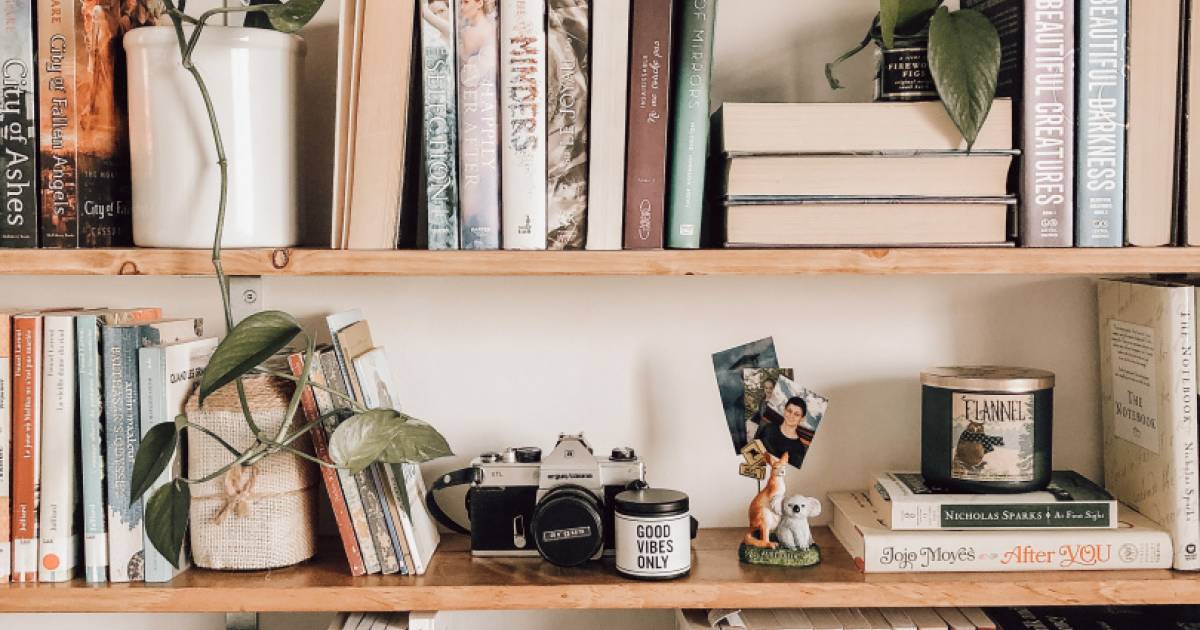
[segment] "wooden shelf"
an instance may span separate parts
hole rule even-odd
[[[706,275],[879,274],[1127,274],[1200,272],[1200,248],[1092,249],[943,248],[936,249],[695,250],[641,251],[501,252],[349,251],[318,249],[282,249],[228,250],[223,255],[226,272],[232,275],[520,276],[525,275],[659,276]],[[78,250],[0,250],[0,275],[212,275],[210,252],[201,250],[146,249]]]
[[[458,536],[448,536],[426,576],[350,578],[341,557],[333,550],[324,559],[293,568],[267,572],[221,573],[192,569],[168,585],[14,585],[0,587],[0,612],[226,612],[436,610],[582,609],[706,607],[772,607],[1080,605],[1200,604],[1200,575],[1169,571],[863,575],[825,527],[814,532],[825,556],[822,565],[802,570],[740,565],[735,548],[744,530],[704,530],[696,542],[693,572],[688,578],[665,582],[630,581],[615,574],[610,561],[576,569],[559,569],[537,559],[472,559],[467,550],[467,540]]]

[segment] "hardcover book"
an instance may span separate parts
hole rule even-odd
[[[1021,245],[1031,247],[1071,247],[1074,240],[1074,105],[1075,101],[1074,54],[1074,2],[1070,0],[963,0],[962,7],[980,10],[994,24],[1002,39],[1002,57],[997,95],[1016,98],[1020,104],[1020,123],[1018,127],[1022,156],[1019,179],[1020,203],[1018,233]]]
[[[12,378],[13,388],[12,459],[12,581],[17,582],[35,582],[37,578],[38,556],[38,519],[37,515],[40,474],[40,447],[42,380],[42,314],[23,314],[12,317]]]
[[[84,312],[75,317],[76,331],[78,386],[81,495],[82,499],[83,529],[84,575],[87,582],[107,582],[108,560],[108,546],[106,522],[105,483],[102,405],[104,387],[101,350],[101,326],[154,321],[162,316],[159,308],[137,308],[137,309]]]
[[[3,192],[0,200],[0,247],[38,247],[37,219],[38,211],[37,158],[38,150],[35,93],[36,87],[34,9],[36,0],[12,0],[0,4],[0,67],[4,68],[4,80],[0,95],[0,172],[3,178]]]
[[[458,105],[460,188],[460,213],[461,245],[462,249],[493,250],[500,248],[501,223],[500,194],[499,96],[497,88],[499,69],[499,17],[497,0],[454,0],[458,2],[457,21]]]
[[[12,461],[12,386],[12,344],[13,336],[11,313],[0,311],[0,584],[10,581],[12,567],[10,522],[11,514],[10,494]]]
[[[588,184],[589,107],[590,103],[590,0],[548,0],[547,23],[548,65],[547,172],[547,249],[584,249],[586,234],[586,219],[589,195]]]
[[[547,164],[546,130],[547,118],[545,0],[501,0],[500,21],[501,63],[500,79],[501,129],[500,137],[503,149],[501,162],[503,247],[510,250],[546,250]]]
[[[178,415],[184,412],[184,405],[193,388],[202,376],[217,343],[215,337],[139,348],[140,420],[142,437],[159,424],[173,423]],[[154,547],[147,532],[143,541],[145,552],[145,581],[153,583],[167,582],[189,567],[186,539],[179,557],[179,568],[175,567]],[[177,452],[166,467],[152,483],[143,497],[143,501],[148,501],[158,489],[170,483],[172,478],[182,470]]]
[[[628,157],[626,167],[624,249],[659,249],[663,248],[666,193],[667,148],[670,114],[668,98],[671,83],[672,19],[672,0],[633,0],[631,11],[628,130]]]
[[[626,128],[628,106],[629,32],[630,1],[626,0],[592,0],[591,38],[592,42],[591,69],[591,97],[590,128],[598,130],[612,130],[612,133],[591,133],[589,139],[588,202],[586,247],[590,250],[618,250],[622,249],[623,233],[625,165],[627,136],[620,132]]]
[[[1200,570],[1200,504],[1200,468],[1197,457],[1195,334],[1195,290],[1192,286],[1144,281],[1101,280],[1098,292],[1099,343],[1105,486],[1117,498],[1163,526],[1175,541],[1174,569]]]
[[[894,530],[990,529],[1100,529],[1117,527],[1117,501],[1102,488],[1073,471],[1055,471],[1046,491],[1012,494],[959,494],[929,487],[920,473],[886,473],[876,476],[869,494],[872,505],[886,526]]]
[[[1124,245],[1125,201],[1125,167],[1127,64],[1127,3],[1107,0],[1078,0],[1077,106],[1076,165],[1076,244],[1081,247],[1120,247]]]
[[[680,9],[675,81],[672,94],[674,113],[672,124],[671,184],[667,212],[667,247],[693,249],[700,248],[705,192],[706,158],[709,150],[710,92],[717,0],[695,0],[683,4]]]
[[[456,75],[454,24],[454,7],[451,0],[419,0],[421,12],[421,35],[423,79],[423,158],[428,247],[431,251],[459,249],[457,152]]]
[[[73,579],[79,548],[79,535],[76,516],[79,504],[76,479],[76,372],[75,311],[46,314],[43,319],[42,412],[40,471],[38,574],[38,582],[65,582]]]
[[[1119,516],[1120,526],[1114,529],[996,531],[965,530],[921,531],[892,531],[883,524],[864,492],[837,492],[829,494],[834,510],[831,529],[863,573],[985,572],[1139,569],[1163,569],[1171,567],[1172,545],[1170,536],[1147,518],[1121,505]]]

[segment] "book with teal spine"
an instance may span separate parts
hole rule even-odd
[[[428,246],[430,250],[459,250],[459,212],[457,154],[456,68],[454,26],[454,4],[447,0],[420,0],[420,24],[423,97],[423,162]]]
[[[1080,247],[1123,247],[1125,235],[1125,173],[1127,65],[1128,60],[1127,41],[1128,7],[1126,3],[1107,0],[1078,0],[1077,100],[1076,131],[1076,245]]]
[[[667,205],[667,248],[694,249],[700,248],[705,192],[706,167],[710,130],[710,93],[717,0],[692,0],[680,9],[675,81],[672,92],[673,110],[669,197]]]

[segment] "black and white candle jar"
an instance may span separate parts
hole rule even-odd
[[[614,522],[617,572],[625,577],[653,580],[669,580],[687,575],[691,568],[691,539],[693,535],[693,522],[690,517],[688,495],[679,491],[663,489],[643,489],[622,491],[614,499]]]
[[[1054,374],[1044,370],[1010,367],[974,366],[936,368],[922,373],[922,472],[928,484],[963,492],[1024,492],[1044,489],[1050,481]]]

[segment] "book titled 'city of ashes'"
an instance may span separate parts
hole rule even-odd
[[[0,66],[4,69],[0,86],[0,173],[3,191],[0,195],[0,247],[37,247],[37,156],[33,19],[34,0],[8,0],[0,4]]]

